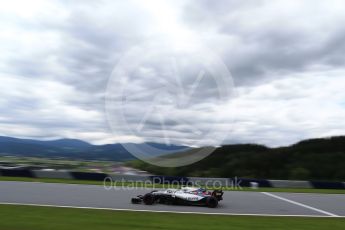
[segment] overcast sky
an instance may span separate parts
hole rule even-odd
[[[165,1],[158,0],[134,1],[15,1],[0,0],[0,135],[40,139],[75,138],[98,144],[120,142],[135,142],[150,141],[194,145],[199,138],[206,144],[214,144],[215,139],[227,143],[258,143],[273,146],[287,145],[303,139],[345,134],[345,1],[235,1],[231,0]],[[222,65],[217,65],[215,72],[203,68],[199,61],[214,57],[227,68],[231,75],[218,74]],[[124,101],[120,108],[105,110],[105,99],[112,91]],[[232,92],[222,99],[220,93],[222,86]],[[217,83],[217,77],[228,78]]]

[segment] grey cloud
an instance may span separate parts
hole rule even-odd
[[[300,7],[287,8],[288,2],[273,3],[269,1],[255,1],[251,2],[229,1],[202,1],[197,4],[193,0],[184,11],[184,17],[190,28],[197,28],[200,33],[210,33],[214,32],[229,39],[221,44],[226,51],[223,58],[229,66],[238,85],[259,84],[273,72],[283,71],[288,72],[302,72],[314,65],[340,66],[344,64],[343,54],[344,52],[342,39],[344,35],[342,27],[338,22],[345,19],[339,13],[335,14],[327,7],[328,3],[316,3],[311,1],[297,2],[292,1],[291,4],[295,4]],[[217,47],[217,40],[208,40],[211,47]],[[234,45],[230,40],[236,38],[241,42]],[[326,16],[320,17],[317,12],[321,11]]]
[[[30,126],[40,130],[34,136],[54,136],[75,135],[90,140],[103,139],[112,140],[104,116],[104,103],[106,87],[114,67],[122,60],[124,54],[135,46],[139,47],[136,59],[146,58],[140,69],[131,72],[130,83],[126,89],[128,100],[126,115],[130,128],[135,129],[156,96],[161,115],[165,117],[165,130],[175,142],[192,141],[196,136],[191,127],[205,132],[212,126],[224,125],[220,129],[234,129],[234,135],[227,142],[234,140],[251,142],[256,141],[268,144],[290,142],[313,135],[317,122],[310,125],[303,122],[304,116],[298,117],[298,124],[309,128],[303,133],[285,117],[296,108],[287,106],[280,117],[266,118],[275,113],[274,106],[280,109],[293,101],[299,109],[298,113],[304,113],[303,107],[296,100],[303,102],[315,92],[303,93],[303,88],[289,86],[277,87],[275,81],[287,79],[290,84],[295,84],[294,74],[303,73],[297,78],[310,79],[306,77],[327,74],[326,70],[317,71],[320,65],[327,69],[343,71],[345,46],[344,42],[345,32],[339,23],[343,17],[332,8],[325,9],[323,18],[314,17],[312,10],[319,12],[325,3],[317,3],[309,10],[308,1],[300,3],[299,7],[289,6],[288,2],[254,1],[205,1],[167,2],[160,4],[171,4],[173,20],[166,20],[172,24],[160,25],[160,20],[170,13],[156,9],[158,17],[152,14],[154,6],[134,1],[119,2],[107,1],[94,2],[74,1],[52,2],[58,8],[56,16],[44,14],[25,20],[11,16],[3,16],[13,28],[20,31],[11,43],[11,49],[6,46],[0,46],[4,52],[0,73],[3,81],[12,76],[24,85],[18,86],[18,82],[10,82],[15,92],[26,92],[13,97],[9,88],[3,88],[5,103],[0,100],[1,122],[12,125]],[[228,101],[218,102],[218,86],[207,71],[204,79],[199,82],[198,87],[186,104],[180,103],[186,98],[180,98],[181,90],[176,77],[179,76],[184,92],[189,92],[199,73],[201,64],[196,64],[197,57],[188,57],[188,52],[169,53],[174,44],[162,41],[161,37],[174,40],[174,35],[183,35],[185,29],[218,53],[231,72],[240,91],[237,97],[230,97]],[[162,140],[161,126],[156,113],[147,119],[140,137],[149,141]],[[58,84],[48,89],[45,96],[33,94],[41,89],[41,82],[50,81]],[[232,124],[233,103],[242,103],[246,105],[239,108],[238,124]],[[117,135],[131,135],[123,124],[116,124]],[[170,57],[175,57],[180,72],[173,73]],[[327,125],[315,134],[320,135],[336,128]],[[35,41],[40,40],[42,44],[27,43],[26,35]],[[66,91],[66,95],[53,95],[58,90]],[[330,124],[335,122],[330,116],[325,118]],[[321,79],[315,89],[325,84]],[[291,136],[289,141],[284,140],[283,135]],[[293,88],[293,92],[285,91],[284,88]],[[6,134],[10,128],[0,131]],[[159,93],[152,89],[163,89]],[[171,56],[162,58],[166,53]],[[336,82],[343,83],[337,77]],[[119,90],[116,84],[114,91]],[[296,84],[306,84],[302,81]]]

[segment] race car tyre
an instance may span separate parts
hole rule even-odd
[[[131,201],[133,204],[140,204],[142,200],[139,198],[132,198]]]
[[[213,208],[217,207],[218,203],[218,202],[217,198],[216,198],[212,196],[211,196],[206,199],[206,203],[207,207],[212,208]]]
[[[218,201],[222,200],[223,198],[222,199],[223,193],[223,191],[221,190],[215,190],[212,192],[212,196],[216,197]]]
[[[152,205],[154,202],[154,195],[150,194],[152,193],[148,193],[144,195],[143,200],[144,204],[147,205]]]

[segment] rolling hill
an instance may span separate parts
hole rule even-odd
[[[138,160],[129,162],[130,166],[144,170],[157,175],[186,176],[215,177],[224,177],[228,178],[233,177],[281,179],[310,180],[308,179],[319,180],[330,180],[345,181],[345,136],[337,136],[339,137],[322,138],[306,140],[302,141],[290,146],[275,148],[269,148],[265,146],[252,144],[245,144],[227,145],[217,148],[212,154],[200,161],[190,165],[176,168],[157,167]],[[172,158],[177,154],[188,154],[188,151],[183,153],[178,153],[159,157]]]

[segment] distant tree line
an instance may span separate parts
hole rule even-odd
[[[275,179],[308,180],[322,180],[345,181],[345,136],[305,140],[288,147],[270,148],[261,145],[251,144],[226,145],[216,149],[212,154],[200,161],[188,166],[173,168],[167,168],[154,166],[139,160],[132,161],[128,163],[130,166],[144,170],[159,175],[186,176],[211,177],[224,177],[228,178],[235,177]]]

